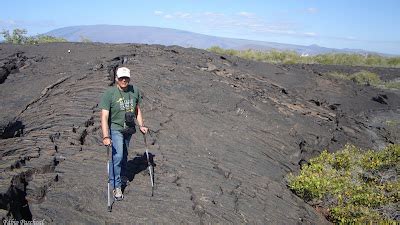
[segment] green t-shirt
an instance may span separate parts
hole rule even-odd
[[[125,112],[129,111],[135,113],[136,106],[142,102],[142,96],[138,88],[132,85],[129,85],[127,91],[122,91],[116,86],[110,88],[106,90],[103,94],[99,105],[100,109],[104,109],[109,111],[109,121],[108,121],[110,129],[117,130],[121,131],[124,127],[125,117]]]

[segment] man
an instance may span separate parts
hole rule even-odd
[[[116,75],[116,85],[106,90],[103,95],[100,102],[101,114],[101,123],[103,138],[103,144],[107,146],[112,146],[112,165],[109,166],[109,175],[110,173],[109,182],[114,186],[114,198],[117,200],[122,200],[123,196],[121,188],[122,184],[121,176],[126,176],[127,162],[127,151],[132,134],[136,132],[134,118],[136,118],[140,131],[144,134],[148,132],[148,128],[144,126],[143,117],[140,108],[140,104],[142,100],[142,96],[137,87],[129,85],[130,79],[130,70],[125,67],[117,68]]]

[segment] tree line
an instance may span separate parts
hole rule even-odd
[[[47,35],[27,36],[27,31],[26,29],[22,29],[16,28],[18,29],[14,29],[11,33],[9,30],[4,30],[0,33],[3,37],[5,43],[18,44],[37,44],[41,43],[60,42],[67,42],[67,40],[65,39]],[[91,42],[91,40],[82,36],[80,38],[81,43],[82,42]]]

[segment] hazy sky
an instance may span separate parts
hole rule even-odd
[[[112,1],[98,0],[94,1],[76,0],[14,0],[1,2],[0,29],[11,30],[15,28],[26,28],[30,35],[44,33],[50,30],[67,26],[104,24],[117,25],[140,25],[180,29],[209,35],[295,44],[306,45],[315,44],[326,47],[363,49],[385,53],[400,54],[400,0],[278,0],[274,1],[262,0],[168,0],[150,0],[146,1],[126,0]]]

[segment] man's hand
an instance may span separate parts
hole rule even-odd
[[[144,126],[140,126],[140,131],[145,134],[148,132],[148,128]]]
[[[105,137],[104,139],[103,137],[103,144],[106,146],[111,146],[112,141],[111,140],[109,137]]]

